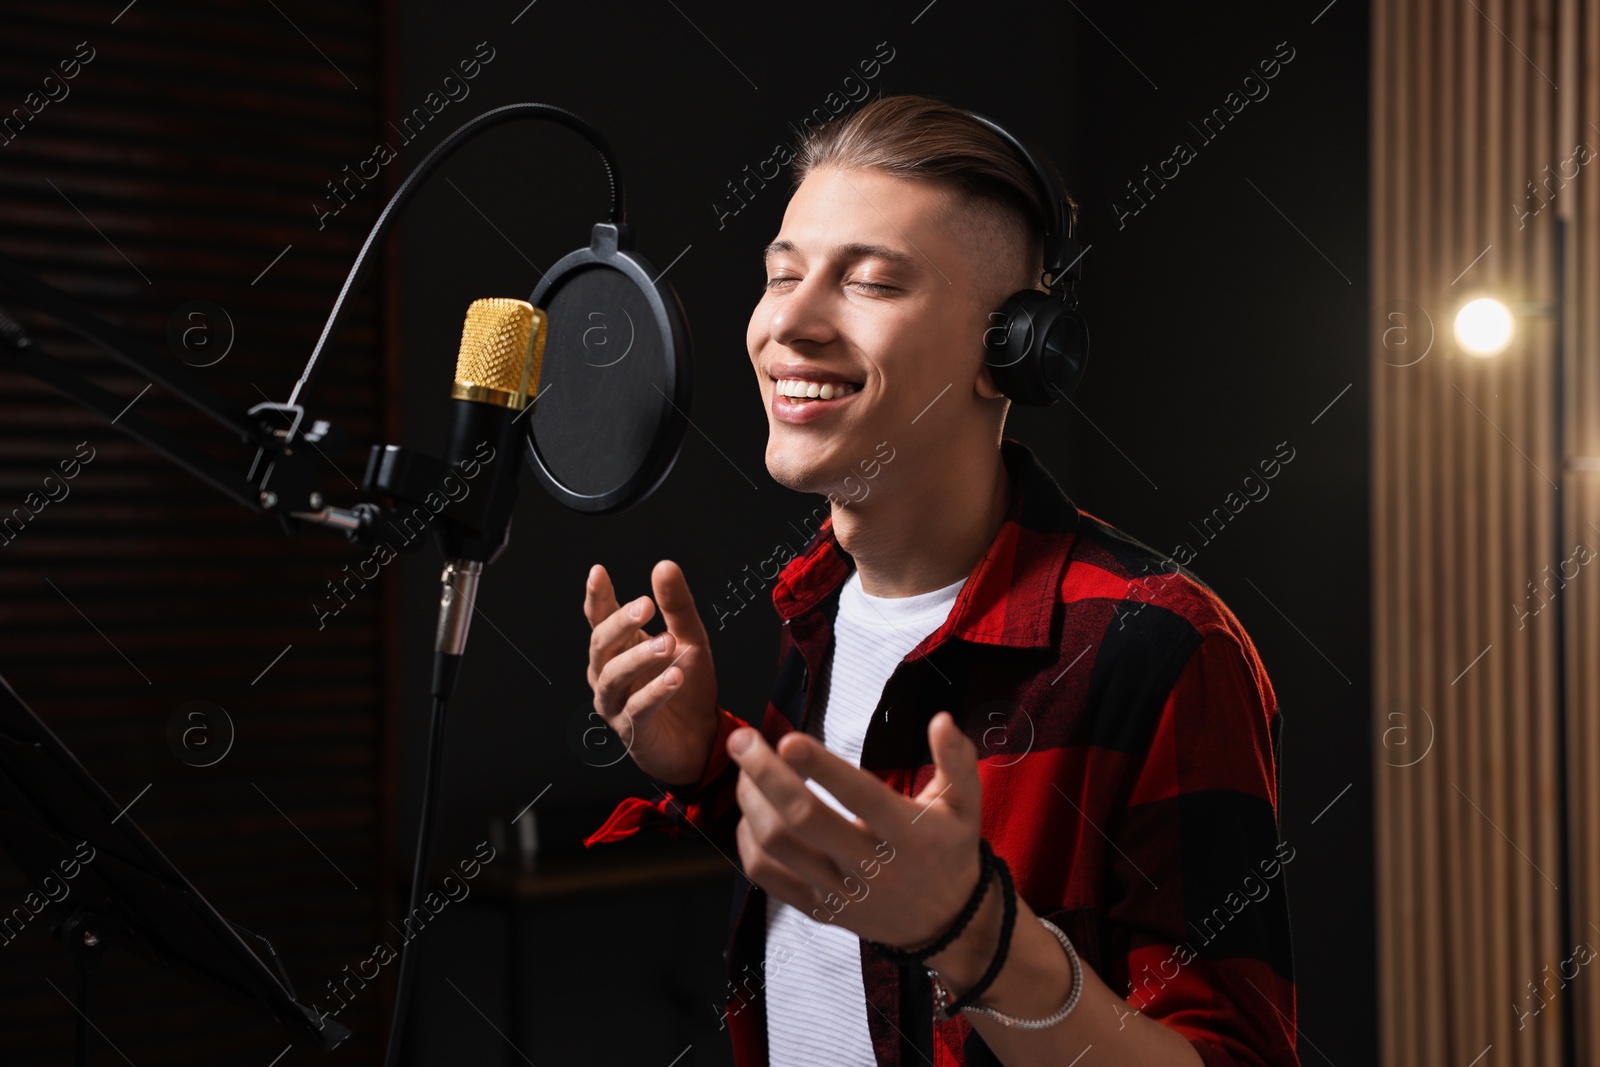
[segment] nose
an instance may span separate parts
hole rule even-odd
[[[774,341],[789,348],[807,343],[824,344],[837,337],[837,329],[833,316],[833,292],[822,275],[815,273],[776,298],[769,322],[769,332]]]

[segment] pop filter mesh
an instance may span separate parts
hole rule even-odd
[[[670,410],[664,357],[671,342],[639,286],[621,271],[599,264],[569,273],[557,281],[543,302],[549,318],[537,404],[532,415],[532,437],[551,475],[569,491],[595,497],[620,487],[647,464],[661,423]]]

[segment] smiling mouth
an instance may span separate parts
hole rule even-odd
[[[796,404],[803,404],[811,400],[825,400],[836,399],[859,391],[861,387],[860,383],[838,382],[818,382],[799,379],[786,378],[775,380],[775,392]]]

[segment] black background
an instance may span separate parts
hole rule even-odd
[[[1368,309],[1385,295],[1368,292],[1368,8],[1359,0],[1226,4],[925,0],[768,6],[694,0],[348,4],[20,3],[2,87],[13,101],[82,35],[104,44],[98,61],[0,157],[6,217],[59,215],[47,237],[0,232],[0,246],[43,269],[80,245],[100,273],[73,291],[159,349],[170,308],[199,297],[223,303],[240,326],[241,348],[211,379],[241,405],[286,397],[384,194],[376,181],[318,230],[322,183],[371,154],[349,135],[380,114],[397,124],[483,43],[495,56],[411,143],[380,121],[370,135],[401,150],[384,174],[391,183],[465,119],[500,104],[534,99],[572,109],[604,132],[620,158],[639,247],[682,296],[695,344],[693,426],[662,490],[626,513],[597,519],[560,509],[525,471],[509,551],[487,571],[451,719],[436,855],[448,865],[535,799],[544,855],[573,855],[621,797],[649,793],[639,771],[581,743],[591,718],[581,586],[592,563],[605,563],[624,597],[645,593],[657,559],[680,562],[703,611],[821,502],[774,484],[762,465],[766,425],[743,337],[789,192],[786,173],[725,220],[714,205],[882,47],[894,49],[870,90],[935,96],[993,117],[1054,160],[1080,205],[1091,363],[1074,405],[1011,412],[1005,432],[1029,444],[1079,506],[1165,552],[1189,542],[1195,571],[1227,602],[1256,642],[1283,711],[1281,831],[1296,853],[1282,877],[1293,923],[1302,1063],[1377,1060],[1371,786]],[[363,596],[325,633],[305,607],[359,550],[314,531],[298,542],[229,540],[240,511],[170,536],[148,593],[109,584],[91,565],[140,558],[127,531],[160,534],[172,499],[208,493],[101,426],[107,463],[29,531],[27,567],[0,558],[6,641],[50,622],[79,650],[47,663],[17,642],[0,649],[0,668],[121,798],[157,782],[135,813],[186,870],[213,851],[202,887],[223,912],[275,935],[306,991],[381,936],[388,854],[406,864],[417,810],[439,563],[429,551],[392,564],[400,583]],[[410,1062],[724,1064],[731,1060],[717,1023],[727,878],[529,908],[518,935],[484,897],[445,911],[421,946]],[[373,278],[329,357],[340,368],[313,394],[351,429],[382,436],[384,400],[398,398],[400,443],[437,450],[464,308],[477,296],[527,296],[552,262],[586,242],[607,201],[598,158],[570,131],[521,123],[492,132],[458,154],[416,198],[395,235],[394,279]],[[106,1035],[141,1062],[270,1062],[282,1044],[258,1029],[235,1055],[237,1014],[123,956],[97,1014]],[[7,1030],[43,1063],[70,1040],[71,1009],[39,979],[52,945],[38,929],[0,953]],[[723,705],[754,716],[772,683],[777,617],[756,603],[712,633]],[[173,761],[164,732],[168,708],[195,697],[222,701],[242,724],[238,753],[208,776]],[[57,400],[1,427],[5,502],[19,498],[58,446],[47,434],[93,421]],[[1295,458],[1208,544],[1193,529],[1285,442]],[[1295,57],[1208,143],[1193,129],[1283,44]],[[1197,152],[1134,216],[1112,207],[1182,139]],[[383,1041],[379,998],[370,991],[344,1020],[358,1026],[343,1061],[376,1063]],[[128,256],[118,260],[44,182],[56,179]],[[42,580],[58,578],[106,633],[91,633]],[[209,589],[182,565],[186,552],[236,578]],[[399,668],[383,675],[383,627],[399,627]],[[260,688],[242,685],[291,641],[293,650]],[[519,1006],[506,1001],[512,960],[528,983]],[[369,438],[332,457],[354,474]],[[180,647],[174,632],[210,627],[214,639]],[[397,334],[401,358],[386,373],[378,349]],[[156,677],[153,696],[125,669],[136,661]],[[385,768],[399,721],[400,774]],[[398,791],[403,833],[384,820]],[[131,398],[143,382],[124,374],[115,389]],[[322,1059],[297,1047],[279,1065]],[[158,391],[140,403],[170,414]]]
[[[1360,3],[1228,6],[1004,3],[819,4],[758,10],[736,5],[591,6],[540,1],[511,26],[502,11],[446,12],[415,2],[404,8],[404,100],[418,99],[480,40],[498,49],[469,100],[476,107],[532,98],[571,107],[607,133],[622,161],[641,249],[678,289],[690,316],[696,350],[694,420],[675,470],[656,496],[622,515],[598,519],[564,512],[527,483],[508,554],[486,576],[479,605],[503,634],[476,622],[452,731],[441,849],[454,855],[492,812],[513,815],[537,794],[546,850],[568,849],[625,795],[651,792],[631,762],[596,770],[599,756],[574,750],[569,727],[590,712],[581,588],[589,565],[604,562],[625,598],[647,592],[650,566],[663,557],[681,563],[705,617],[724,586],[820,502],[772,483],[762,464],[766,425],[743,335],[763,277],[758,251],[777,231],[788,195],[787,174],[718,226],[724,183],[759,163],[883,41],[895,50],[872,91],[928,94],[993,116],[1054,159],[1081,207],[1086,303],[1094,345],[1078,408],[1012,409],[1005,432],[1029,443],[1079,505],[1165,551],[1186,540],[1198,551],[1192,567],[1239,615],[1261,651],[1284,713],[1281,834],[1297,851],[1285,877],[1294,928],[1303,1061],[1370,1062],[1375,1058],[1370,773],[1368,769],[1367,302],[1366,8]],[[441,412],[462,308],[475,296],[526,294],[548,264],[584,242],[606,203],[599,164],[574,134],[529,128],[490,133],[453,163],[410,212],[405,229],[406,427],[428,442]],[[522,944],[554,977],[583,946],[600,956],[572,1010],[597,1018],[631,1011],[653,984],[625,977],[647,929],[670,913],[595,910],[567,939]],[[777,618],[758,603],[712,638],[724,705],[754,715],[770,686]],[[408,783],[418,776],[435,565],[428,559],[407,571]],[[1285,440],[1295,457],[1210,545],[1191,530]],[[1210,144],[1191,129],[1283,43],[1295,56]],[[1184,139],[1198,156],[1122,225],[1110,203]],[[486,1028],[448,987],[433,986],[440,1042]],[[716,995],[724,886],[711,886],[700,965]],[[668,1061],[688,1044],[643,1028],[638,1056]]]

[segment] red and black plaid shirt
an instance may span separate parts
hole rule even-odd
[[[1231,611],[1187,569],[1074,505],[1026,446],[1006,438],[1001,451],[1015,491],[997,536],[966,581],[946,621],[907,655],[889,678],[865,736],[860,765],[906,795],[915,795],[935,772],[925,733],[932,714],[947,708],[978,748],[984,836],[1014,873],[1016,890],[1035,912],[1063,927],[1087,965],[1135,1009],[1188,1037],[1208,1067],[1297,1065],[1290,931],[1283,868],[1295,857],[1277,827],[1279,717],[1272,685],[1249,637]],[[831,642],[839,591],[854,564],[833,535],[830,520],[777,577],[772,598],[783,624],[776,686],[759,726],[769,744],[807,723]],[[921,967],[897,968],[863,943],[861,958],[870,1032],[879,1064],[979,1067],[999,1062],[964,1017],[935,1024],[928,976]],[[726,736],[747,721],[719,707],[720,727],[708,770],[693,790],[658,784],[659,799],[627,798],[585,844],[621,839],[646,826],[702,832],[733,858],[738,766],[725,752]],[[724,1013],[739,1067],[765,1067],[768,1061],[764,994],[765,890],[739,877],[727,956],[731,993]]]

